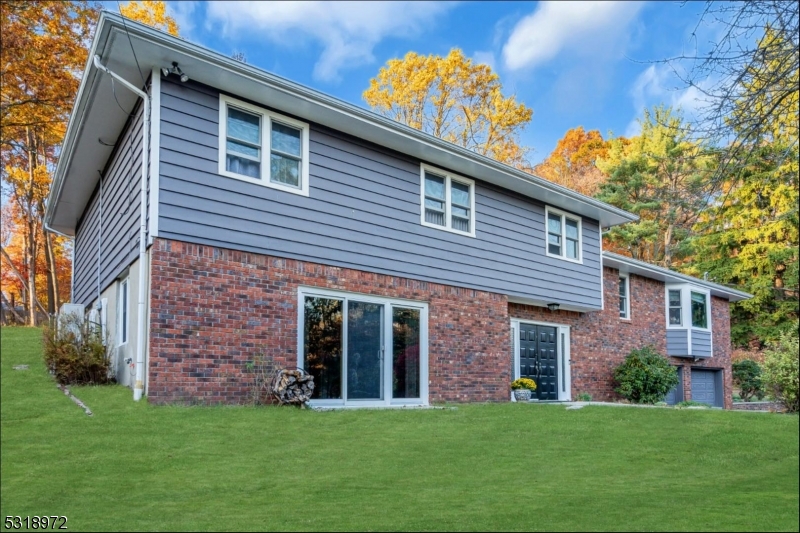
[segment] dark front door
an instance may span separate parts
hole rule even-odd
[[[530,378],[536,382],[537,386],[534,396],[541,400],[558,400],[557,328],[548,326],[540,326],[528,324],[520,324],[520,376]]]

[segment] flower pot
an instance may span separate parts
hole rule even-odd
[[[519,402],[528,402],[531,398],[531,391],[526,389],[515,389],[514,394],[515,400]]]

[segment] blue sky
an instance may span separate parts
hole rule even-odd
[[[694,50],[696,42],[707,43],[714,28],[700,28],[702,35],[691,38],[704,3],[641,2],[199,2],[168,2],[168,8],[181,26],[182,37],[225,54],[244,53],[248,63],[366,108],[361,94],[383,63],[411,51],[444,55],[455,46],[477,61],[488,64],[499,74],[506,93],[513,93],[534,111],[533,119],[522,136],[522,142],[534,149],[530,159],[534,164],[545,158],[568,129],[579,125],[617,135],[636,134],[636,119],[644,108],[661,102],[682,107],[689,117],[698,105],[696,92],[683,90],[668,66],[651,62]]]

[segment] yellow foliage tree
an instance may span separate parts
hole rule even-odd
[[[76,74],[82,71],[87,59],[85,44],[89,41],[97,13],[96,7],[84,2],[42,1],[38,2],[6,1],[0,3],[3,44],[0,50],[2,58],[0,112],[0,142],[2,149],[0,172],[2,176],[4,205],[3,221],[11,224],[16,234],[3,237],[3,267],[13,274],[21,295],[25,294],[26,322],[36,325],[37,309],[54,312],[69,285],[59,274],[68,255],[53,236],[44,232],[42,222],[53,169],[57,159],[57,147],[62,141],[69,112],[80,81]],[[3,292],[10,282],[3,276]]]
[[[376,77],[370,80],[370,87],[362,94],[365,101],[375,112],[504,163],[523,168],[529,167],[526,160],[527,149],[519,145],[519,135],[532,118],[533,111],[511,96],[504,96],[498,75],[487,65],[475,64],[458,49],[454,49],[445,57],[434,55],[424,56],[411,51],[402,59],[389,60]]]
[[[553,182],[577,191],[586,195],[592,196],[596,194],[600,185],[604,182],[606,175],[596,167],[596,161],[608,155],[609,143],[605,141],[598,130],[585,131],[582,125],[567,131],[548,158],[534,168],[533,173]]]
[[[153,0],[133,0],[124,5],[120,6],[120,13],[124,16],[131,19],[153,27],[159,30],[165,31],[175,36],[179,36],[179,27],[175,20],[167,14],[166,7],[166,2]]]

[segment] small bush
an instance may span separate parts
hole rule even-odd
[[[751,401],[754,396],[760,400],[764,398],[764,392],[762,388],[761,375],[761,368],[759,364],[752,360],[745,359],[732,364],[732,375],[733,383],[740,388],[740,398],[745,402]]]
[[[708,404],[700,402],[690,400],[686,400],[677,403],[675,407],[681,408],[690,407],[694,407],[711,408]]]
[[[577,401],[584,402],[591,402],[592,398],[591,394],[584,392],[577,394]]]
[[[762,382],[765,388],[773,394],[775,399],[782,404],[788,412],[800,412],[800,400],[798,395],[800,387],[800,344],[798,336],[798,330],[796,326],[792,331],[782,334],[778,340],[770,344],[765,353],[762,375]]]
[[[536,391],[536,384],[534,380],[527,378],[519,378],[511,383],[511,389],[514,390],[527,389],[525,390]]]
[[[654,347],[648,346],[638,350],[634,350],[628,355],[623,363],[615,369],[614,378],[619,386],[614,390],[633,403],[654,404],[663,400],[669,391],[678,384],[678,378],[674,368],[670,365],[668,359],[655,351]]]
[[[44,328],[44,359],[47,367],[61,385],[104,384],[113,381],[110,371],[111,366],[107,345],[102,336],[99,328],[75,315],[62,315],[57,321]]]

